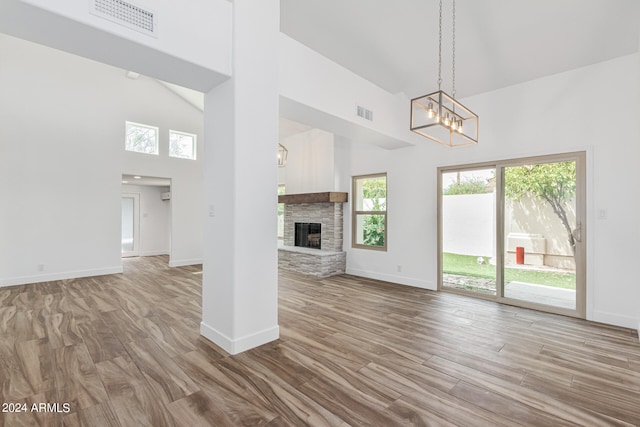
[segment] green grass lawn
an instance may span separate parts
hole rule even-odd
[[[515,281],[561,288],[575,289],[575,273],[569,273],[547,272],[542,271],[526,270],[506,267],[505,272],[505,282]],[[477,264],[477,256],[472,256],[444,253],[443,256],[443,273],[474,277],[496,279],[496,270],[495,266],[488,264]],[[486,257],[484,262],[489,262]]]

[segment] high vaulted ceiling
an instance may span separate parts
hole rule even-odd
[[[637,52],[640,27],[640,0],[456,0],[456,85],[458,98],[484,92]],[[411,98],[437,89],[438,45],[438,0],[281,0],[281,31],[392,93],[403,92]],[[451,93],[451,20],[452,0],[443,0],[443,89]]]

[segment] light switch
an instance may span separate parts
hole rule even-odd
[[[215,217],[215,210],[214,205],[209,205],[209,217]]]

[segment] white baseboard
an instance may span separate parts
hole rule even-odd
[[[587,318],[587,320],[623,327],[631,329],[635,329],[638,328],[640,335],[640,324],[638,321],[638,319],[630,316],[626,316],[615,313],[604,312],[595,310],[592,318]]]
[[[170,252],[167,250],[163,251],[148,251],[142,252],[141,251],[140,256],[144,257],[149,256],[151,256],[170,255]]]
[[[232,355],[238,354],[251,349],[278,339],[279,337],[279,326],[277,325],[271,328],[263,330],[247,336],[234,339],[228,337],[201,321],[200,328],[201,335],[214,343]]]
[[[170,260],[169,263],[169,267],[178,267],[202,264],[203,262],[202,258],[197,258],[199,259],[192,259],[174,260]]]
[[[390,282],[405,285],[416,287],[429,290],[437,290],[437,286],[435,283],[415,278],[397,275],[380,273],[350,268],[346,268],[346,274]]]
[[[119,266],[106,268],[74,271],[45,274],[9,278],[0,280],[0,287],[12,286],[19,285],[69,279],[116,274],[122,273],[123,269],[121,265]]]

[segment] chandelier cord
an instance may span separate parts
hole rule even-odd
[[[456,6],[456,2],[457,1],[453,0],[452,27],[452,96],[455,100],[456,96],[456,90],[455,86],[456,74]]]
[[[442,0],[440,0],[439,5],[439,43],[438,66],[438,81],[437,79],[438,87],[439,92],[441,89],[442,77],[441,79],[442,61]]]

